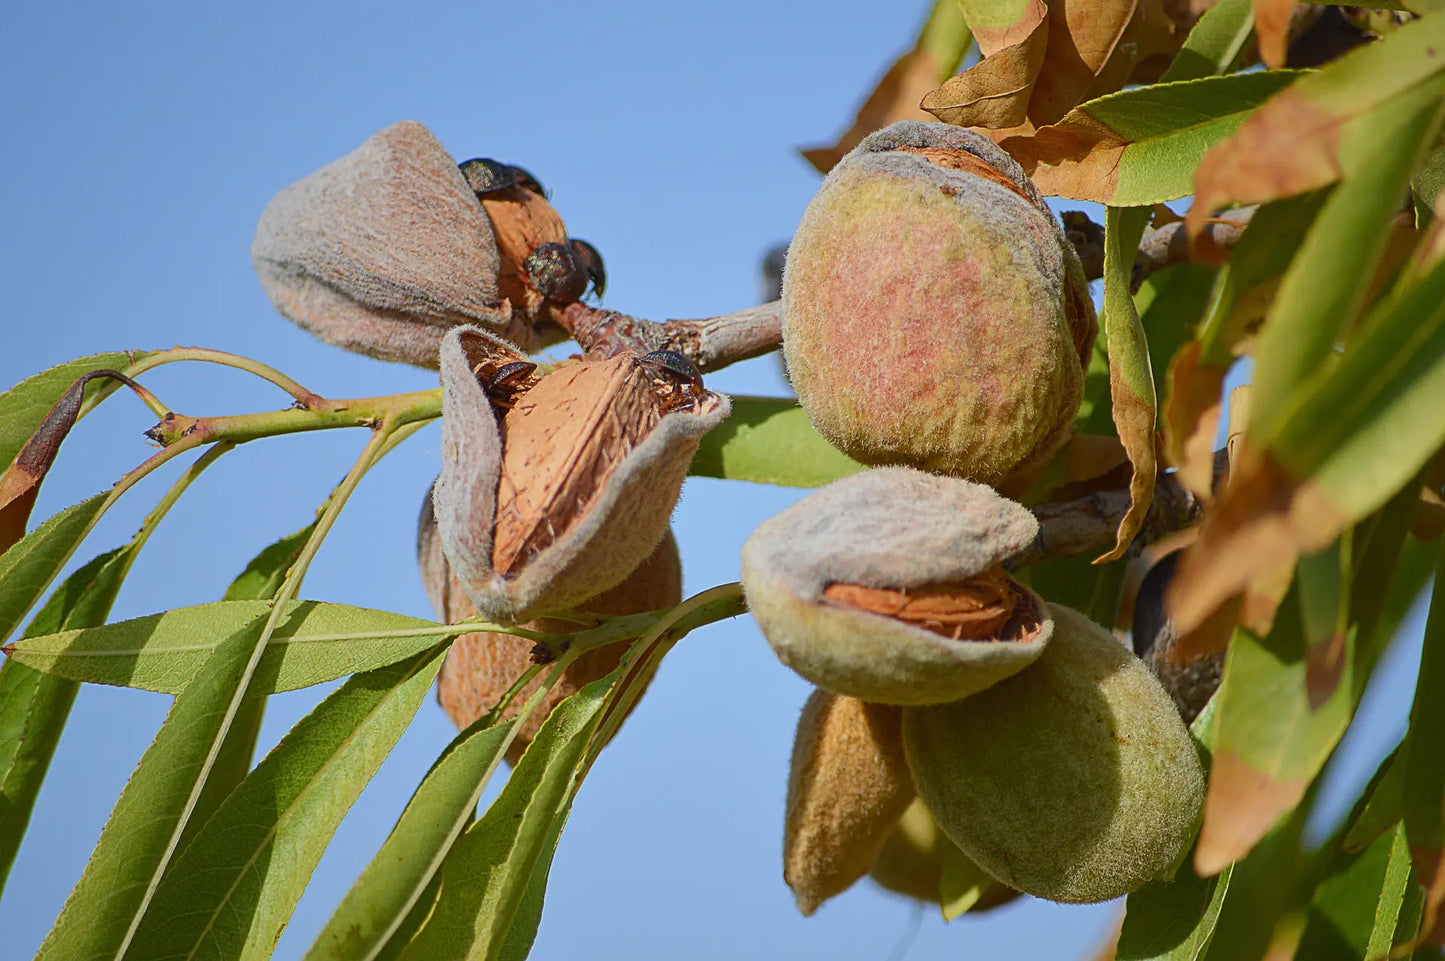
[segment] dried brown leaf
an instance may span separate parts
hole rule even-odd
[[[922,105],[941,120],[957,125],[986,127],[1000,140],[1010,134],[1026,135],[1056,122],[1083,101],[1120,89],[1138,70],[1150,71],[1161,55],[1173,53],[1180,33],[1160,0],[1058,0],[1046,7],[1041,0],[1031,0],[1025,15],[996,38],[977,30],[984,59],[928,95]]]
[[[1196,198],[1185,218],[1196,258],[1222,264],[1229,252],[1211,242],[1204,228],[1212,211],[1229,202],[1257,202],[1296,195],[1327,185],[1343,175],[1338,154],[1340,128],[1350,115],[1330,112],[1290,86],[1267,102],[1230,137],[1211,148],[1204,156],[1195,175]]]
[[[1278,462],[1243,448],[1229,484],[1201,525],[1199,539],[1186,551],[1168,595],[1170,612],[1183,636],[1178,654],[1182,659],[1212,653],[1220,639],[1215,631],[1207,644],[1204,637],[1189,639],[1236,599],[1240,604],[1241,621],[1258,635],[1266,634],[1299,556],[1324,548],[1341,528],[1340,511],[1313,484],[1296,482]]]
[[[1202,363],[1200,341],[1190,341],[1171,360],[1167,376],[1167,393],[1162,415],[1166,460],[1177,469],[1179,479],[1198,497],[1206,501],[1212,499],[1214,464],[1214,441],[1222,411],[1221,396],[1227,369]]]
[[[1277,69],[1286,65],[1291,21],[1297,5],[1297,0],[1253,0],[1255,30],[1261,59],[1268,68]]]
[[[1217,874],[1231,863],[1249,852],[1279,816],[1295,807],[1308,785],[1308,781],[1275,779],[1250,767],[1247,762],[1231,753],[1216,753],[1210,772],[1208,792],[1204,804],[1204,819],[1195,851],[1194,866],[1198,876],[1207,877]]]
[[[90,380],[100,377],[116,378],[131,383],[121,373],[111,370],[94,370],[77,379],[52,406],[10,465],[0,476],[0,554],[24,536],[27,522],[36,500],[41,483],[53,464],[62,443],[77,421],[86,385]]]

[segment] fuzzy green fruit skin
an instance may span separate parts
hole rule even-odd
[[[808,207],[789,248],[782,299],[784,351],[794,390],[816,429],[839,449],[865,464],[898,463],[994,485],[1016,469],[1039,463],[1064,442],[1082,397],[1083,371],[1068,310],[1086,309],[1092,331],[1092,307],[1069,294],[1083,281],[1076,255],[1051,219],[1019,194],[975,174],[941,169],[923,157],[905,152],[864,152],[862,146],[837,165]]]
[[[1035,896],[1061,902],[1099,902],[1123,895],[1170,871],[1195,837],[1204,789],[1203,772],[1194,744],[1168,695],[1146,667],[1104,630],[1069,608],[1052,604],[1055,634],[1043,656],[1028,669],[962,702],[904,710],[905,752],[921,797],[941,827],[964,853],[1001,881]]]

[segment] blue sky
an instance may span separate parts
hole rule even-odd
[[[1,387],[58,362],[98,350],[196,344],[256,356],[331,397],[426,389],[434,374],[345,354],[315,341],[274,313],[254,278],[247,254],[256,219],[273,193],[401,118],[424,121],[458,159],[481,154],[525,165],[545,182],[570,229],[602,250],[609,274],[606,305],[645,317],[705,316],[755,303],[762,252],[788,236],[819,180],[793,148],[833,137],[877,73],[908,44],[927,6],[824,2],[688,5],[643,1],[609,9],[562,0],[547,4],[32,4],[0,12],[0,185]],[[864,884],[803,920],[781,879],[782,802],[794,721],[809,688],[776,661],[750,621],[741,619],[693,634],[669,656],[650,692],[582,789],[559,851],[535,957],[886,958],[913,922],[913,907]],[[256,443],[225,456],[166,519],[119,597],[116,618],[214,599],[257,549],[305,523],[365,440],[340,432]],[[31,955],[77,877],[114,800],[166,711],[163,696],[88,686],[82,693],[0,907],[0,956]],[[431,617],[412,559],[415,512],[437,465],[438,432],[428,428],[370,474],[311,570],[303,595]],[[298,958],[454,731],[431,701],[340,829],[276,954]],[[1030,901],[948,926],[927,911],[907,958],[1085,958],[1106,933],[1118,907],[1061,907]],[[674,514],[690,592],[735,579],[740,544],[755,524],[796,500],[801,491],[695,479]],[[154,420],[133,398],[119,394],[71,436],[41,497],[37,518],[104,488],[152,451],[141,433]],[[195,415],[282,407],[275,390],[229,370],[174,365],[146,380],[174,408]],[[84,557],[123,542],[175,473],[147,481],[96,531]],[[749,394],[784,389],[770,357],[710,376],[709,387]],[[325,692],[314,689],[274,698],[262,737],[268,747]],[[1378,701],[1408,702],[1408,646]],[[1360,752],[1374,753],[1394,722],[1382,716]]]

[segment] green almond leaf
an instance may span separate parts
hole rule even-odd
[[[1254,13],[1252,0],[1221,0],[1203,14],[1191,30],[1179,52],[1161,79],[1164,82],[1183,81],[1207,76],[1232,73],[1240,67],[1254,31]]]
[[[124,954],[148,902],[168,864],[208,766],[225,735],[233,703],[245,681],[251,657],[267,619],[260,613],[216,647],[191,684],[176,698],[162,726],[115,805],[90,860],[37,955],[37,961],[72,961],[76,959],[120,959]]]
[[[732,412],[727,420],[704,436],[690,467],[692,475],[796,487],[818,487],[862,470],[862,466],[834,448],[815,431],[801,407],[793,399],[733,396]]]
[[[7,637],[43,593],[91,528],[107,495],[99,494],[66,509],[51,517],[16,543],[0,557],[0,641]]]
[[[1268,637],[1260,638],[1243,629],[1236,631],[1229,647],[1217,701],[1215,766],[1211,774],[1200,840],[1201,863],[1220,866],[1245,855],[1282,813],[1297,807],[1349,725],[1378,657],[1395,629],[1394,620],[1378,612],[1398,609],[1401,597],[1413,597],[1421,584],[1419,570],[1398,566],[1414,507],[1413,492],[1400,494],[1383,512],[1355,528],[1349,536],[1358,562],[1349,569],[1350,590],[1340,587],[1341,550],[1333,549],[1306,559],[1280,607]],[[1387,599],[1373,609],[1356,607],[1356,598],[1377,594]],[[1316,596],[1326,598],[1328,610],[1317,610]]]
[[[342,901],[306,955],[306,961],[356,961],[381,955],[383,946],[393,941],[406,925],[404,920],[426,901],[425,892],[438,883],[441,863],[457,837],[471,823],[478,800],[499,762],[512,722],[488,725],[486,718],[459,733],[423,780],[386,841]]]
[[[1382,836],[1360,853],[1336,854],[1327,873],[1316,887],[1310,910],[1309,923],[1300,942],[1297,956],[1315,961],[1353,961],[1364,958],[1383,960],[1388,956],[1410,869],[1408,852],[1404,844],[1403,833],[1399,828]],[[1383,950],[1377,952],[1370,949],[1383,936]]]
[[[949,844],[944,849],[944,860],[939,890],[940,906],[944,920],[950,922],[970,911],[994,883],[994,879],[953,845]]]
[[[10,463],[44,419],[54,404],[77,379],[93,371],[103,369],[124,369],[147,355],[143,352],[109,352],[84,357],[49,369],[25,380],[0,395],[0,470]],[[108,380],[97,383],[89,391],[93,397],[106,395],[118,389],[120,383]]]
[[[1121,206],[1146,206],[1193,194],[1193,174],[1208,148],[1232,135],[1260,105],[1298,78],[1299,72],[1279,70],[1160,83],[1103,96],[1074,108],[1060,120],[1029,135],[1005,138],[1000,145],[1018,160],[1043,194]]]
[[[1341,843],[1342,849],[1350,854],[1362,851],[1401,821],[1403,813],[1403,796],[1405,765],[1400,759],[1400,749],[1396,749],[1382,761],[1362,795],[1358,811],[1353,814]]]
[[[1172,880],[1152,882],[1127,897],[1125,918],[1116,953],[1116,961],[1198,961],[1208,950],[1229,888],[1232,866],[1210,878],[1199,878],[1186,862]]]
[[[253,685],[242,702],[193,811],[178,847],[182,852],[200,829],[250,771],[266,707],[266,693],[257,691]],[[223,596],[223,600],[258,600],[272,597],[280,588],[289,569],[296,560],[315,527],[315,522],[284,537],[262,550],[231,583]]]
[[[1389,227],[1414,169],[1439,128],[1445,76],[1439,76],[1379,105],[1341,130],[1342,146],[1369,153],[1328,196],[1282,282],[1258,341],[1248,435],[1258,447],[1272,442],[1294,407],[1296,389],[1331,366],[1335,347],[1362,307],[1389,234]]]
[[[0,892],[26,830],[36,797],[56,748],[78,689],[74,682],[40,673],[9,659],[0,668]],[[97,556],[66,579],[52,595],[27,629],[27,634],[48,633],[68,627],[103,623],[129,567],[131,549],[119,548]]]
[[[1099,324],[1107,340],[1111,415],[1134,470],[1130,485],[1131,504],[1118,529],[1115,546],[1094,562],[1102,563],[1120,558],[1142,525],[1152,500],[1157,468],[1154,439],[1157,403],[1147,339],[1129,285],[1135,250],[1149,218],[1149,209],[1109,207],[1106,211],[1104,301]]]
[[[444,648],[434,648],[400,663],[353,677],[297,724],[223,803],[168,870],[136,935],[130,954],[138,958],[267,959],[341,819],[397,742],[421,704],[444,657]]]
[[[1209,303],[1217,271],[1206,266],[1192,263],[1180,263],[1153,273],[1144,279],[1134,297],[1136,309],[1147,336],[1149,356],[1158,402],[1163,403],[1163,390],[1170,361],[1178,350],[1193,337]]]
[[[1292,398],[1292,408],[1276,432],[1271,451],[1290,476],[1300,481],[1298,492],[1323,501],[1306,522],[1340,525],[1370,512],[1413,479],[1434,451],[1445,443],[1445,417],[1440,417],[1440,398],[1445,395],[1445,265],[1443,261],[1410,289],[1380,305],[1337,361],[1312,374]]]
[[[1433,880],[1432,893],[1440,888],[1436,873],[1443,869],[1442,856],[1445,852],[1445,750],[1441,732],[1445,730],[1445,707],[1440,692],[1445,689],[1445,541],[1441,541],[1435,586],[1427,619],[1417,685],[1406,735],[1401,751],[1404,770],[1402,796],[1404,819],[1409,847],[1417,861],[1417,867],[1422,877]]]
[[[91,629],[62,632],[16,642],[7,650],[11,657],[37,670],[79,681],[127,686],[165,693],[179,693],[223,639],[271,608],[268,601],[224,601],[178,609]],[[292,690],[392,664],[428,648],[458,633],[434,622],[376,610],[310,601],[292,602],[261,660],[251,684],[251,693],[274,693]]]
[[[452,848],[442,867],[442,894],[430,918],[402,955],[403,961],[444,961],[463,958],[493,960],[499,957],[509,939],[535,873],[549,853],[571,799],[578,767],[582,764],[588,744],[602,719],[609,692],[622,672],[616,671],[566,699],[552,712],[512,773],[500,797]]]

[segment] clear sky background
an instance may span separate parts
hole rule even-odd
[[[754,304],[763,251],[788,237],[819,179],[794,150],[836,135],[877,73],[909,44],[927,3],[781,2],[588,4],[561,0],[544,4],[339,3],[177,4],[6,4],[0,23],[0,388],[82,353],[195,344],[243,353],[277,366],[325,396],[351,396],[430,388],[435,374],[349,355],[315,341],[274,313],[253,276],[248,251],[256,220],[271,195],[399,119],[422,120],[458,159],[480,155],[522,164],[540,176],[571,231],[601,249],[610,275],[605,305],[646,317],[705,316]],[[778,663],[746,617],[692,634],[667,659],[649,694],[584,785],[562,840],[534,957],[887,959],[917,919],[912,905],[864,883],[803,920],[781,878],[782,804],[794,722],[809,687]],[[144,551],[113,612],[117,619],[215,599],[258,549],[304,524],[365,443],[359,431],[256,442],[227,455],[190,490]],[[80,872],[108,812],[169,705],[161,695],[88,686],[82,691],[0,906],[0,961],[31,957]],[[413,526],[423,492],[438,468],[438,430],[420,432],[367,478],[312,568],[302,595],[432,617],[413,562]],[[421,776],[455,731],[430,700],[338,832],[275,955],[298,958],[387,832]],[[946,925],[925,911],[907,958],[1086,958],[1108,932],[1119,906],[1060,907],[1026,899],[987,916]],[[797,490],[693,479],[674,516],[690,593],[736,578],[739,547],[754,525],[802,496]],[[152,452],[142,433],[154,420],[129,394],[119,393],[70,437],[38,503],[37,519],[104,488]],[[222,368],[170,365],[145,380],[173,408],[192,415],[234,413],[285,406],[275,389]],[[1334,797],[1361,778],[1402,725],[1418,650],[1416,620],[1369,698],[1372,722],[1356,733]],[[82,559],[124,542],[176,474],[171,470],[140,485],[81,548]],[[782,393],[776,364],[768,357],[708,377],[711,388],[742,393]],[[266,750],[326,692],[317,688],[273,698],[261,739]]]

